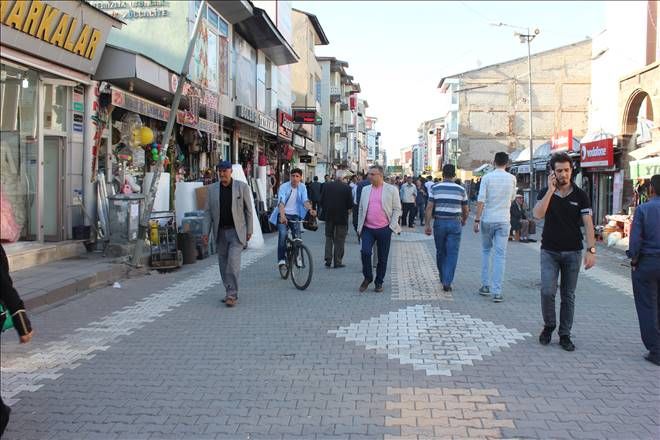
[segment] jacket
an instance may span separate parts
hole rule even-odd
[[[391,185],[387,183],[383,183],[382,200],[381,198],[382,207],[389,221],[389,226],[392,231],[396,233],[400,232],[399,218],[402,213],[401,201],[399,196],[399,192],[396,186]],[[364,225],[368,208],[372,185],[367,185],[362,189],[359,207],[358,220],[358,234],[360,234]]]
[[[253,222],[254,210],[251,199],[250,189],[246,183],[232,178],[232,205],[231,209],[235,227],[239,240],[243,246],[247,246],[247,235],[253,233]],[[219,227],[220,217],[220,181],[208,186],[208,195],[205,209],[210,212],[211,218],[211,226],[213,229],[213,233],[217,240],[217,232]]]
[[[28,335],[32,330],[31,324],[27,316],[24,304],[14,286],[9,273],[9,268],[8,259],[4,249],[0,243],[0,301],[6,309],[5,313],[8,312],[12,317],[14,327],[20,336]],[[6,317],[4,313],[0,317],[0,327],[1,329]]]
[[[521,228],[521,219],[527,219],[527,215],[525,211],[524,206],[519,206],[515,200],[511,205],[510,210],[510,221],[512,229],[517,230]]]
[[[323,209],[324,220],[339,225],[348,225],[348,212],[352,207],[352,192],[350,186],[340,182],[334,181],[325,184],[321,195],[321,205]]]
[[[292,191],[291,184],[290,182],[281,183],[278,193],[278,199],[275,207],[269,218],[269,222],[274,225],[279,224],[279,204],[281,203],[286,205],[286,203]],[[304,219],[307,213],[307,209],[304,207],[305,202],[309,201],[306,186],[301,182],[297,187],[297,203],[298,215],[300,219]]]

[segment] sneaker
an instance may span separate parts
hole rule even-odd
[[[560,336],[560,345],[564,350],[569,351],[574,351],[576,347],[575,346],[572,342],[569,336],[565,335],[564,336]]]
[[[490,291],[488,286],[482,286],[478,291],[480,295],[484,296],[488,296],[490,295]]]
[[[284,266],[286,265],[286,261],[283,259],[278,261],[278,266]]]
[[[547,345],[550,343],[553,331],[554,331],[555,327],[545,327],[545,325],[539,337],[539,341],[541,345]]]
[[[501,294],[497,294],[493,296],[493,302],[498,303],[503,301],[503,295]]]
[[[452,290],[452,289],[451,285],[443,285],[443,291],[446,292],[451,292]]]
[[[237,303],[237,299],[233,297],[228,297],[227,299],[226,297],[225,305],[228,307],[234,307]]]
[[[382,284],[380,285],[376,285],[375,288],[375,292],[380,293],[384,291],[383,285]]]

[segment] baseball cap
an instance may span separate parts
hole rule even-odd
[[[216,170],[223,170],[232,169],[232,165],[230,161],[224,160],[226,161],[220,161],[216,166]]]

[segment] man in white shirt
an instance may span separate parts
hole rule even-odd
[[[408,176],[405,183],[401,186],[400,192],[400,196],[403,208],[402,223],[405,227],[407,221],[408,227],[412,228],[414,227],[414,223],[416,211],[416,206],[417,188],[412,182],[412,177]]]
[[[477,203],[474,225],[474,232],[478,233],[481,229],[482,247],[482,266],[481,277],[482,283],[479,293],[484,296],[492,295],[493,302],[503,302],[502,283],[505,267],[506,251],[510,227],[510,206],[516,196],[516,180],[513,175],[505,171],[509,158],[508,153],[498,151],[495,155],[494,162],[495,170],[482,177]],[[491,255],[493,248],[492,276],[489,270]]]

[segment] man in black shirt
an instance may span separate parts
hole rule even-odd
[[[330,268],[333,263],[335,268],[346,267],[342,262],[344,254],[345,241],[348,231],[348,214],[353,205],[352,192],[350,186],[338,180],[325,183],[322,190],[320,203],[325,216],[325,235],[326,239],[325,248],[325,266]]]
[[[539,192],[538,201],[533,211],[535,219],[545,218],[541,247],[541,302],[544,326],[538,341],[543,345],[549,344],[556,324],[555,299],[559,275],[561,274],[560,293],[561,298],[559,335],[562,348],[571,352],[576,349],[570,337],[574,313],[575,292],[581,260],[583,236],[580,228],[583,223],[587,236],[587,251],[584,257],[584,266],[586,271],[595,265],[596,257],[595,238],[591,207],[588,195],[571,181],[573,165],[570,157],[565,153],[555,153],[550,160],[551,173],[548,178],[548,187]]]

